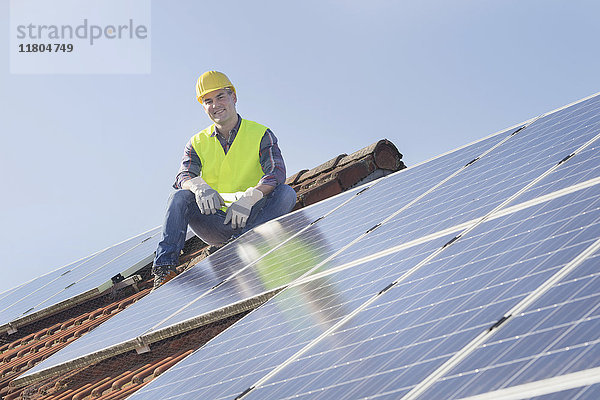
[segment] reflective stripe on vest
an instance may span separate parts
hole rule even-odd
[[[252,121],[242,119],[238,132],[229,150],[226,155],[217,137],[210,137],[215,125],[213,125],[201,131],[192,138],[192,145],[199,157],[202,165],[201,176],[212,188],[223,194],[242,192],[248,188],[256,186],[264,174],[260,162],[259,154],[261,141],[267,127]],[[231,201],[226,201],[226,206],[230,205]]]

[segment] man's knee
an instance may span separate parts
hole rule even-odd
[[[195,200],[195,195],[191,191],[187,190],[180,189],[175,191],[176,192],[171,193],[169,200],[169,207],[177,207],[186,206]]]
[[[277,188],[281,203],[285,205],[288,210],[288,212],[292,210],[295,205],[297,201],[297,195],[295,190],[290,186],[286,184],[280,184]]]

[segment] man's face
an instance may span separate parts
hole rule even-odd
[[[226,89],[220,89],[206,94],[202,99],[202,104],[209,118],[215,123],[219,125],[223,125],[235,118],[237,122],[237,112],[235,106],[237,99],[236,94]]]

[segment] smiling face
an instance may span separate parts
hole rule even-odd
[[[205,111],[211,120],[219,127],[230,125],[233,121],[233,124],[237,123],[237,112],[235,107],[237,99],[236,94],[230,89],[226,88],[213,91],[202,97],[202,104]]]

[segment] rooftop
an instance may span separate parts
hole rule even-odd
[[[11,322],[2,326],[0,340],[0,396],[6,399],[84,399],[88,398],[111,399],[124,399],[175,364],[242,317],[261,303],[253,303],[245,307],[236,307],[227,315],[221,313],[211,321],[152,343],[152,352],[117,351],[104,357],[88,360],[78,367],[62,369],[55,375],[23,385],[15,385],[14,381],[33,367],[149,294],[152,284],[149,259],[146,255],[144,265],[136,264],[137,269],[128,276],[104,274],[102,281],[108,280],[113,284],[107,288],[95,289],[61,302],[55,302],[49,307],[26,311],[24,317],[13,318]],[[401,160],[402,156],[391,142],[382,140],[349,155],[343,154],[313,169],[300,171],[286,180],[298,193],[297,209],[310,205],[354,187],[399,170],[405,167]],[[218,249],[205,244],[195,236],[191,236],[186,243],[178,270],[182,272],[194,266]],[[154,237],[156,233],[150,232],[148,236]]]

